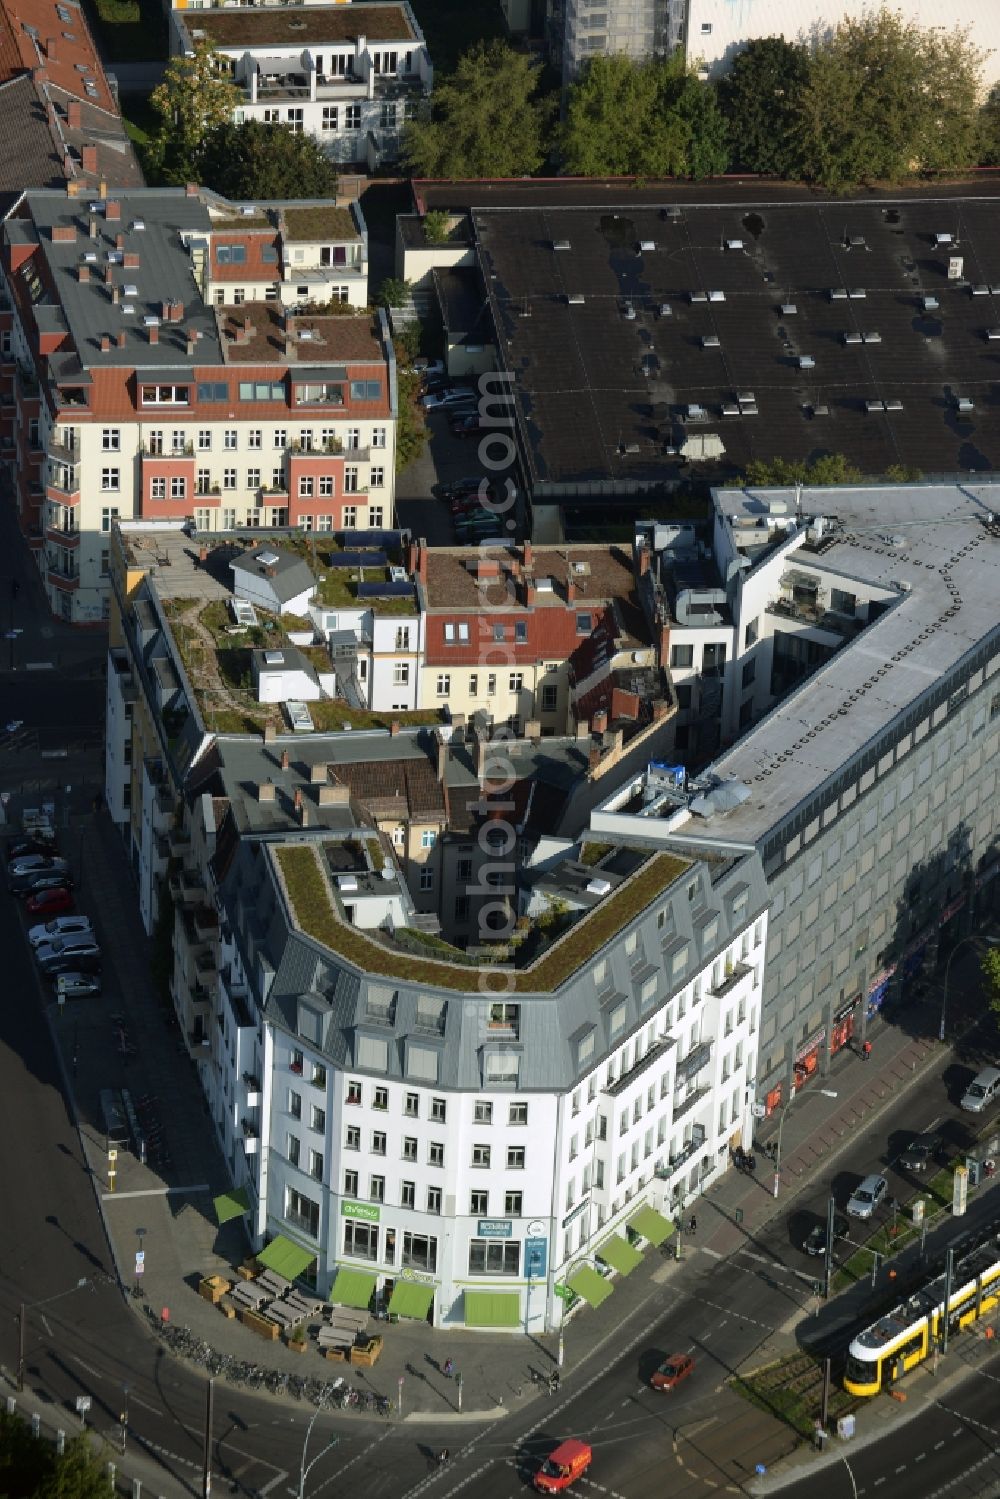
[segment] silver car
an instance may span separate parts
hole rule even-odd
[[[101,950],[95,938],[92,934],[79,934],[54,941],[36,950],[36,958],[41,968],[49,972],[66,971],[75,971],[78,967],[92,964],[101,958]]]
[[[29,943],[33,949],[37,949],[63,937],[79,934],[93,935],[91,920],[88,916],[74,914],[55,917],[46,922],[32,926],[27,933]]]
[[[862,1219],[870,1219],[876,1209],[886,1196],[888,1185],[886,1178],[880,1175],[872,1174],[864,1178],[850,1198],[846,1207],[848,1215]]]

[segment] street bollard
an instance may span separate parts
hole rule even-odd
[[[16,1398],[13,1396],[7,1396],[6,1403],[6,1410],[8,1415],[12,1416],[16,1414],[17,1406]]]
[[[65,1431],[61,1429],[56,1432],[56,1451],[59,1456],[64,1455],[65,1449]]]
[[[40,1435],[41,1427],[41,1419],[39,1413],[33,1413],[31,1417],[31,1428],[33,1437],[37,1439]]]
[[[109,1461],[106,1466],[106,1470],[111,1492],[113,1495],[115,1492],[117,1468],[115,1463]]]

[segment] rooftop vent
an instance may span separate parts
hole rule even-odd
[[[571,248],[571,242],[567,239],[552,240],[552,247],[553,251],[569,251]]]
[[[848,249],[867,249],[866,238],[861,235],[850,235],[845,242]]]
[[[399,566],[392,566],[389,571],[390,573],[390,581],[396,583],[404,583],[408,581],[407,577],[406,568]]]
[[[723,290],[717,289],[708,291],[708,301],[711,303],[722,303],[726,301],[726,295]]]
[[[140,232],[144,232],[146,226],[144,220],[140,218],[136,218],[132,222],[130,227],[132,232],[138,233]]]
[[[720,340],[718,336],[714,334],[703,335],[701,342],[703,348],[720,348]]]
[[[146,315],[144,318],[144,326],[148,328],[159,328],[160,324],[160,318],[155,315]]]
[[[849,291],[849,298],[852,300],[861,300],[866,299],[866,290],[863,288],[851,288]]]
[[[974,403],[972,399],[967,397],[956,397],[956,403],[957,409],[961,412],[967,412],[974,410]]]
[[[780,315],[787,317],[797,315],[797,306],[793,303],[785,303],[780,305],[779,310]]]
[[[934,234],[934,243],[936,247],[942,247],[950,245],[954,243],[952,234],[947,232],[940,232]]]
[[[123,285],[122,294],[126,297],[138,297],[138,289],[136,285],[131,283]]]
[[[539,577],[536,581],[535,587],[538,593],[554,593],[554,579],[550,576],[545,577]]]
[[[622,315],[625,320],[631,321],[636,319],[636,311],[634,305],[630,302],[626,302],[622,309]]]
[[[708,293],[701,291],[693,291],[689,293],[689,299],[691,304],[707,303],[708,299]]]
[[[865,344],[877,344],[881,343],[881,336],[879,332],[875,331],[868,331],[863,333],[862,337]]]
[[[264,658],[265,664],[269,666],[280,666],[284,664],[284,653],[280,651],[264,651]]]
[[[583,294],[567,294],[566,301],[568,305],[584,305],[585,301],[585,298]]]
[[[661,303],[658,308],[658,317],[663,318],[672,316],[672,306],[668,303]]]
[[[240,215],[246,217],[251,217],[255,216],[257,209],[252,205],[241,205],[239,209]]]
[[[339,874],[337,877],[337,886],[340,893],[356,893],[358,890],[358,881],[356,876],[352,874]]]
[[[744,243],[742,239],[735,238],[725,240],[725,248],[727,252],[740,252],[744,250]]]
[[[848,295],[846,286],[838,288],[831,288],[829,292],[829,297],[831,301],[846,300]]]
[[[256,554],[255,561],[264,567],[276,566],[280,560],[279,555],[272,551],[266,550]]]
[[[586,887],[586,893],[598,896],[603,896],[609,893],[612,887],[608,880],[600,877],[595,877],[589,881]]]
[[[801,369],[809,369],[815,367],[815,360],[812,356],[806,355],[800,355],[798,359],[798,367]]]
[[[644,239],[639,241],[639,252],[641,253],[654,251],[656,247],[655,241],[648,239]]]
[[[931,295],[927,295],[922,298],[922,307],[924,311],[930,311],[937,310],[940,304],[937,298]]]
[[[134,315],[136,310],[135,305],[131,303],[122,303],[120,309],[123,315]]]

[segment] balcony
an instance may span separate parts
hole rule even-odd
[[[212,907],[201,904],[193,912],[193,925],[196,938],[199,942],[211,942],[218,937],[219,927],[218,913]],[[217,967],[215,959],[213,954],[213,967]],[[201,893],[204,894],[204,886]]]
[[[259,1107],[262,1101],[262,1089],[261,1080],[248,1072],[244,1072],[243,1077],[243,1082],[246,1089],[246,1105],[251,1108]]]
[[[47,580],[62,592],[73,592],[78,590],[80,585],[79,575],[67,575],[50,568],[47,574]]]
[[[58,526],[46,526],[45,533],[45,540],[63,548],[76,549],[80,543],[80,533],[77,529]]]
[[[76,429],[62,429],[56,428],[50,433],[47,449],[47,453],[50,460],[57,464],[75,465],[80,456],[75,434]],[[64,438],[59,435],[61,429],[65,433]]]
[[[738,985],[740,981],[752,972],[750,966],[741,962],[736,964],[733,968],[723,979],[719,985],[712,984],[712,993],[718,998],[723,998],[728,994]]]
[[[260,1142],[260,1134],[259,1127],[246,1117],[241,1122],[244,1150],[247,1155],[255,1154],[259,1150]]]
[[[625,1073],[616,1081],[603,1090],[610,1097],[615,1098],[639,1079],[651,1067],[661,1060],[676,1044],[674,1038],[664,1038],[655,1043],[629,1072]]]
[[[675,1072],[675,1080],[678,1085],[696,1076],[710,1061],[714,1041],[710,1039],[700,1043],[692,1048],[685,1057],[677,1062]]]
[[[710,1096],[712,1090],[710,1085],[705,1085],[691,1092],[681,1103],[675,1103],[673,1111],[673,1122],[675,1123],[689,1113],[706,1098]]]
[[[191,843],[190,832],[180,827],[171,830],[168,835],[169,844],[171,855],[181,857],[190,847]]]
[[[678,1170],[704,1145],[706,1138],[706,1132],[703,1125],[694,1125],[691,1137],[677,1154],[669,1158],[668,1168],[656,1167],[656,1175],[662,1179],[670,1176]]]

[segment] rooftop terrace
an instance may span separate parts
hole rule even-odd
[[[476,985],[467,959],[456,948],[452,961],[417,958],[412,951],[392,944],[388,936],[361,931],[347,924],[333,898],[313,845],[283,845],[272,850],[285,890],[291,919],[298,929],[365,973],[421,983],[458,991],[471,991]],[[593,910],[558,937],[538,957],[535,947],[526,943],[523,951],[531,953],[531,961],[519,969],[515,952],[513,992],[520,994],[552,993],[624,929],[689,867],[688,861],[669,854],[651,854],[639,869]]]

